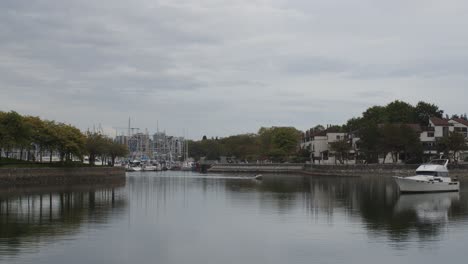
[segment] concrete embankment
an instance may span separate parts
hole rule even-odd
[[[121,181],[125,181],[125,169],[120,167],[84,167],[82,168],[0,168],[0,186],[11,186],[48,185],[59,185],[82,184],[96,184],[117,182]]]
[[[346,177],[375,176],[407,176],[414,175],[416,169],[419,165],[385,164],[371,164],[349,165],[322,165],[300,164],[214,164],[208,172],[226,172],[249,173],[300,173],[313,176],[341,176]],[[458,165],[450,165],[449,168],[451,176],[458,177],[468,177],[468,164],[460,164]]]
[[[227,172],[248,173],[298,173],[302,171],[305,165],[302,164],[213,164],[211,168],[207,172]]]

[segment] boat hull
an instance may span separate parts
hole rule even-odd
[[[420,181],[412,179],[409,179],[401,177],[394,177],[397,184],[401,193],[415,193],[438,192],[459,192],[460,182],[449,182],[427,181]]]
[[[136,167],[129,167],[131,168],[126,168],[126,171],[129,172],[139,172],[143,169]]]

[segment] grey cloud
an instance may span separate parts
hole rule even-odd
[[[364,110],[367,105],[387,102],[401,96],[413,103],[420,99],[431,100],[450,111],[466,112],[460,99],[438,92],[442,86],[457,92],[465,88],[468,66],[467,37],[461,34],[468,23],[468,18],[459,14],[468,11],[468,4],[453,0],[437,2],[399,0],[390,2],[363,0],[348,1],[270,0],[263,1],[119,0],[90,0],[72,1],[50,0],[2,0],[0,5],[0,104],[3,110],[13,109],[28,114],[35,114],[64,121],[71,120],[82,128],[88,127],[90,122],[117,125],[130,116],[137,116],[141,127],[159,120],[174,132],[190,125],[192,137],[209,134],[222,136],[243,131],[256,131],[259,126],[280,123],[304,128],[313,123],[329,123],[342,122]]]

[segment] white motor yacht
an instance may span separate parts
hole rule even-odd
[[[415,176],[405,177],[394,177],[399,188],[400,192],[407,193],[430,192],[442,192],[459,191],[460,184],[457,179],[453,179],[449,177],[449,173],[447,167],[449,160],[445,159],[438,159],[422,165],[417,168]]]
[[[126,169],[127,172],[137,172],[142,170],[143,169],[139,166],[127,166]]]
[[[158,171],[160,170],[158,166],[154,165],[144,165],[142,168],[143,171]]]

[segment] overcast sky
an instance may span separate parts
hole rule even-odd
[[[421,100],[433,102],[449,113],[467,113],[468,73],[468,2],[461,0],[354,0],[298,0],[208,0],[204,1],[188,0],[79,0],[0,0],[0,111],[12,110],[49,119],[70,123],[84,130],[100,123],[110,133],[113,127],[126,127],[130,115],[134,126],[154,132],[158,121],[160,129],[179,136],[187,129],[189,137],[198,139],[205,134],[210,137],[257,131],[260,126],[293,126],[304,129],[320,124],[340,124],[364,111],[367,107],[400,99],[414,104]]]

